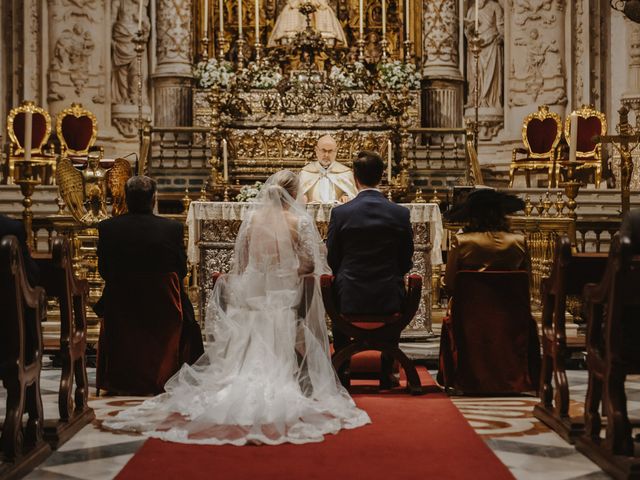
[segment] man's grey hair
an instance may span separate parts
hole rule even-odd
[[[142,176],[133,176],[127,181],[125,186],[126,200],[128,210],[132,213],[148,213],[153,211],[154,203],[154,198],[157,188],[156,181],[150,177],[140,175]]]

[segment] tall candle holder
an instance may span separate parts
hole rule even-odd
[[[411,40],[407,39],[403,42],[403,48],[404,62],[407,63],[411,61],[412,57],[412,44]]]
[[[380,42],[381,52],[381,56],[383,60],[386,60],[388,56],[388,47],[389,43],[386,38],[384,36]]]
[[[237,69],[240,71],[244,70],[244,46],[246,42],[245,41],[241,33],[236,43],[237,47]]]
[[[364,50],[365,44],[364,37],[363,39],[362,34],[359,39],[357,41],[358,55],[358,59],[360,62],[364,62],[365,56]]]
[[[218,36],[218,57],[220,62],[224,61],[227,48],[227,43],[228,43],[224,35],[224,33],[220,32]]]
[[[474,148],[477,155],[479,143],[479,67],[480,45],[481,41],[476,29],[474,29],[473,34],[469,40],[469,47],[472,53],[474,60],[474,79],[473,92],[474,110],[473,133],[474,138],[473,139]]]
[[[263,49],[263,45],[261,43],[258,38],[254,44],[255,54],[255,59],[257,63],[260,63],[262,60]]]
[[[566,202],[566,206],[569,211],[566,215],[574,221],[570,227],[569,234],[572,245],[575,245],[577,241],[576,232],[576,226],[577,216],[576,209],[578,205],[576,199],[582,182],[576,180],[575,175],[577,169],[583,162],[567,160],[569,161],[561,161],[560,163],[566,170],[566,175],[567,181],[560,183],[559,186],[563,188],[568,199]]]
[[[209,55],[208,51],[209,47],[209,39],[206,32],[205,31],[204,36],[201,40],[201,59],[204,61],[208,60]]]
[[[32,224],[33,224],[33,213],[31,208],[33,204],[32,197],[35,190],[36,186],[41,185],[44,177],[45,179],[47,165],[45,162],[31,161],[25,161],[23,160],[14,162],[14,183],[19,185],[23,198],[22,204],[24,208],[23,215],[24,226],[27,237],[27,244],[31,247],[35,247]]]
[[[137,100],[138,114],[137,121],[139,141],[140,151],[142,150],[143,140],[143,130],[144,126],[143,113],[143,72],[142,74],[143,66],[143,54],[145,47],[145,42],[143,30],[139,29],[133,39],[137,60]]]

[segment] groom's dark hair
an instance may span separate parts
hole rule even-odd
[[[355,177],[361,185],[368,187],[375,187],[380,183],[384,169],[384,163],[380,155],[376,152],[367,150],[363,150],[358,153],[357,158],[353,163],[353,171]]]

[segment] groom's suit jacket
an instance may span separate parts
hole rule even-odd
[[[329,264],[336,278],[335,285],[340,313],[385,314],[400,311],[404,297],[403,277],[411,268],[414,248],[412,230],[408,209],[387,200],[380,191],[369,189],[360,192],[355,199],[332,210],[328,231],[327,243]]]

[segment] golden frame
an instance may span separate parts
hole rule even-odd
[[[97,137],[97,118],[92,112],[83,107],[81,103],[77,103],[73,102],[71,106],[61,111],[57,117],[56,126],[56,133],[61,145],[61,155],[63,158],[66,154],[75,155],[88,155],[90,148],[95,144]],[[87,116],[92,121],[92,134],[86,149],[82,150],[74,150],[69,148],[64,138],[62,131],[62,123],[63,119],[70,115],[78,118]]]
[[[46,144],[50,137],[51,133],[51,118],[48,112],[42,108],[37,106],[31,101],[24,101],[21,105],[10,110],[7,119],[7,132],[11,141],[11,148],[10,156],[24,154],[25,152],[24,146],[21,146],[15,133],[14,126],[15,117],[20,113],[28,113],[26,112],[37,113],[43,115],[45,119],[45,134],[41,143],[37,148],[32,149],[32,153],[38,154],[42,154],[42,149]]]
[[[540,105],[537,111],[530,114],[523,121],[521,132],[522,140],[525,148],[514,148],[512,151],[512,160],[510,166],[509,176],[510,178],[509,185],[510,189],[513,185],[516,170],[525,170],[527,186],[530,187],[530,171],[535,170],[547,170],[548,174],[548,187],[551,188],[554,182],[554,175],[556,168],[556,150],[562,136],[562,120],[560,116],[554,112],[550,111],[548,105]],[[530,122],[535,119],[542,121],[551,118],[556,122],[557,128],[556,136],[549,151],[541,153],[535,153],[531,151],[530,145],[527,136],[527,128]],[[518,154],[522,154],[526,155],[526,159],[520,160],[516,159]],[[545,163],[540,160],[547,160]]]

